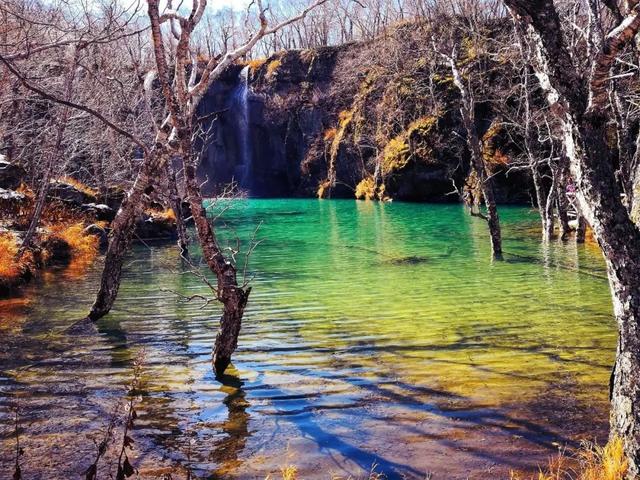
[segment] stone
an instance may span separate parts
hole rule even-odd
[[[169,239],[173,240],[177,238],[177,232],[175,222],[159,218],[154,217],[146,213],[144,213],[136,225],[136,236],[140,239],[146,240],[163,239]]]
[[[54,198],[71,204],[80,207],[84,204],[87,204],[96,202],[95,196],[85,192],[70,184],[57,180],[53,180],[50,185],[48,194],[50,198]]]
[[[80,207],[82,211],[91,215],[98,221],[106,221],[111,222],[115,218],[116,212],[109,206],[104,204],[88,203],[89,204],[84,204]]]
[[[0,188],[10,190],[14,190],[18,188],[22,182],[26,174],[25,170],[21,167],[7,161],[4,156],[0,156]]]

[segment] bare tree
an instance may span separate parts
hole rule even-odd
[[[640,232],[623,204],[610,157],[606,133],[611,68],[620,54],[640,30],[640,7],[637,1],[628,1],[620,11],[623,19],[608,33],[600,38],[592,22],[587,60],[589,74],[585,85],[570,53],[565,37],[559,33],[563,30],[560,16],[552,0],[505,0],[520,25],[531,37],[537,51],[537,74],[550,106],[560,123],[558,135],[562,142],[573,180],[577,189],[576,194],[580,210],[592,228],[604,255],[613,299],[614,311],[619,330],[619,337],[616,360],[611,379],[611,434],[622,438],[629,463],[629,478],[637,478],[640,474],[640,418],[637,412],[640,407],[640,337],[638,330],[640,323]],[[596,7],[600,2],[590,2]]]
[[[158,0],[149,0],[147,11],[151,33],[155,70],[148,74],[144,83],[148,94],[155,79],[159,82],[165,113],[159,119],[153,118],[155,132],[152,137],[140,135],[90,106],[61,98],[40,88],[16,67],[13,62],[30,56],[19,53],[0,55],[0,60],[13,75],[17,77],[26,89],[47,100],[88,114],[133,144],[141,156],[138,172],[112,223],[100,287],[88,318],[94,321],[108,313],[115,302],[120,283],[124,256],[131,241],[136,220],[163,178],[172,171],[168,164],[174,158],[182,159],[184,164],[184,187],[195,223],[205,260],[217,278],[216,297],[223,305],[223,313],[213,355],[214,367],[218,376],[224,372],[236,347],[242,317],[250,291],[249,286],[238,284],[237,269],[232,259],[227,257],[218,243],[213,225],[208,221],[196,175],[198,152],[194,151],[193,144],[197,132],[193,124],[199,103],[213,82],[234,62],[248,53],[260,40],[301,19],[327,0],[317,0],[296,15],[270,27],[261,0],[256,1],[258,24],[254,33],[237,48],[209,57],[202,67],[198,63],[195,30],[202,20],[207,4],[207,0],[194,0],[186,14],[172,8],[171,3],[161,12]],[[49,43],[46,48],[56,48],[63,44],[79,44],[78,34]],[[173,63],[173,72],[170,72],[169,61]]]

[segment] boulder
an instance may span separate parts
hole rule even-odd
[[[29,200],[26,195],[9,189],[0,188],[0,211],[7,220],[14,219],[25,206]]]
[[[97,200],[95,196],[82,190],[75,186],[65,182],[57,180],[53,180],[50,185],[48,194],[50,198],[54,198],[71,204],[80,207],[85,204],[95,203]]]
[[[10,190],[14,190],[18,188],[26,174],[25,170],[21,167],[6,161],[3,156],[0,155],[0,188]]]
[[[61,239],[54,236],[49,238],[42,243],[42,248],[49,253],[48,262],[51,265],[65,265],[70,262],[72,255],[71,247],[68,243]]]
[[[101,194],[101,200],[112,209],[117,212],[123,200],[126,195],[126,191],[122,187],[116,186],[109,186],[104,194],[104,199]]]
[[[155,217],[144,212],[141,218],[136,225],[136,236],[141,239],[145,240],[162,239],[177,239],[177,232],[175,222],[162,218]]]
[[[24,194],[8,189],[0,188],[0,202],[14,202],[19,203],[25,200],[26,196]]]
[[[82,211],[91,215],[98,221],[106,221],[110,222],[115,218],[116,212],[109,206],[104,204],[88,203],[89,204],[84,204],[80,207]]]
[[[106,229],[98,225],[92,224],[85,228],[85,233],[98,237],[100,246],[101,249],[106,247],[108,244],[108,234]]]

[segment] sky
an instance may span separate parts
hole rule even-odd
[[[230,7],[236,10],[244,9],[248,5],[250,0],[211,0],[207,3],[212,10],[216,10],[227,7]]]

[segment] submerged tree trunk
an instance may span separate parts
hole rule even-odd
[[[452,71],[454,82],[460,92],[462,103],[460,110],[464,126],[467,133],[467,143],[470,151],[472,167],[478,177],[487,211],[486,219],[489,229],[493,257],[496,259],[502,259],[502,254],[501,231],[494,191],[493,180],[487,169],[483,159],[481,141],[476,128],[474,118],[474,103],[467,88],[466,89],[453,57],[447,57]]]
[[[554,210],[555,200],[557,193],[556,185],[558,180],[557,176],[552,170],[553,176],[551,185],[548,193],[546,199],[545,214],[546,222],[546,226],[547,230],[545,235],[547,239],[551,239],[553,237],[555,230],[555,223]]]
[[[189,204],[205,260],[210,269],[215,273],[217,281],[217,298],[223,305],[223,311],[212,354],[212,363],[217,377],[221,376],[230,364],[232,355],[237,346],[244,311],[252,288],[238,285],[236,265],[226,259],[217,241],[214,230],[207,217],[201,193],[196,176],[196,170],[193,159],[189,159],[184,166],[184,180]],[[184,159],[190,158],[185,152],[190,152],[190,146],[187,141],[183,147]]]
[[[586,239],[586,235],[587,223],[585,218],[582,214],[578,212],[577,220],[576,237],[576,243],[584,243]]]
[[[558,181],[556,187],[556,201],[560,226],[560,235],[562,240],[566,240],[571,232],[571,228],[569,222],[568,209],[569,211],[569,202],[567,196],[567,172],[563,164],[565,160],[561,158],[561,163],[558,167],[556,174]]]
[[[158,172],[164,169],[163,162],[166,156],[157,150],[152,150],[144,159],[140,170],[131,188],[124,199],[112,223],[108,246],[105,258],[100,287],[93,305],[88,315],[91,320],[95,321],[107,314],[111,309],[116,299],[120,284],[123,262],[134,232],[136,222],[142,212],[145,195],[149,195],[155,188]]]
[[[534,158],[529,155],[529,163],[536,195],[536,200],[541,222],[543,240],[546,241],[550,240],[553,236],[554,230],[554,224],[553,209],[555,194],[554,196],[555,182],[556,180],[555,175],[550,189],[547,195],[545,194],[539,169]]]

